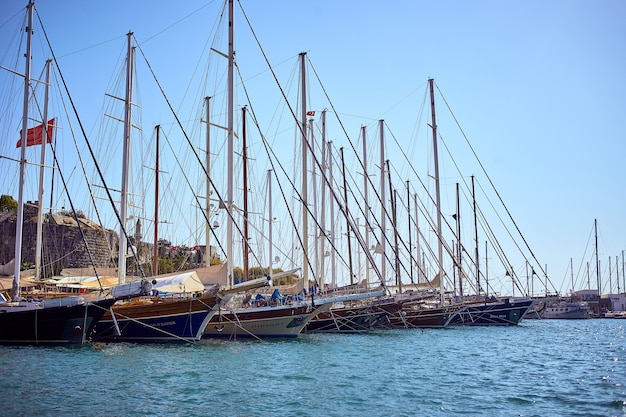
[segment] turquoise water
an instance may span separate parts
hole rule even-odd
[[[357,335],[328,334],[304,335],[299,339],[262,342],[250,341],[205,341],[196,345],[148,345],[114,344],[70,348],[0,347],[0,366],[2,370],[0,415],[23,416],[414,416],[449,415],[484,416],[626,416],[626,320],[596,320],[580,321],[525,321],[515,328],[461,328],[418,330],[389,330]]]

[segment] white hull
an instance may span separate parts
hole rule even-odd
[[[264,338],[276,337],[295,338],[300,334],[309,321],[319,313],[328,310],[333,303],[326,303],[315,307],[300,305],[293,305],[244,308],[233,310],[217,312],[204,330],[203,338],[232,338],[241,337]]]
[[[545,307],[541,314],[542,319],[585,319],[589,318],[589,309],[587,304],[583,302],[567,302]]]

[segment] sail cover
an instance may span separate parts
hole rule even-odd
[[[161,278],[156,278],[153,282],[152,288],[160,293],[185,293],[202,292],[205,288],[195,271],[186,272]]]

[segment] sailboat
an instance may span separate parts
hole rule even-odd
[[[133,286],[147,287],[143,290],[159,288],[159,281],[172,278],[155,278],[150,281],[142,277],[139,281],[126,283],[126,263],[127,241],[125,225],[122,219],[126,219],[127,201],[126,191],[128,184],[131,125],[132,87],[132,76],[134,64],[134,51],[132,43],[133,32],[128,32],[127,37],[127,74],[124,126],[124,154],[122,170],[122,194],[120,212],[120,223],[118,269],[119,285],[110,291],[118,298],[127,298],[117,302],[102,318],[94,330],[93,340],[101,342],[176,342],[181,341],[192,342],[200,340],[206,326],[216,312],[220,303],[226,298],[226,294],[219,292],[219,285],[205,290],[203,286],[199,290],[174,292],[165,296],[158,294],[158,289],[154,294],[137,297],[126,296],[128,288],[131,294]]]
[[[27,22],[26,65],[24,76],[24,96],[19,168],[20,170],[15,242],[15,253],[12,290],[10,299],[0,297],[0,344],[24,344],[47,345],[82,344],[87,342],[93,328],[104,313],[115,301],[114,299],[104,299],[93,301],[86,301],[84,297],[74,296],[43,300],[33,299],[23,299],[21,295],[20,274],[22,243],[22,232],[24,217],[24,184],[26,173],[26,151],[28,135],[32,130],[28,129],[29,103],[31,84],[31,66],[34,2],[30,0],[27,6],[28,18]],[[46,146],[48,130],[42,127],[42,147]]]
[[[570,259],[570,270],[572,278],[572,291],[569,297],[559,297],[555,300],[546,300],[543,308],[539,313],[541,319],[586,319],[590,317],[590,307],[588,303],[582,299],[583,298],[574,291],[573,261]],[[596,272],[598,287],[600,289],[599,268],[597,253],[597,220],[594,220],[594,224],[596,247]],[[598,294],[601,292],[598,289]]]
[[[312,318],[319,313],[329,309],[333,302],[320,302],[312,298],[300,301],[293,298],[288,302],[276,293],[273,302],[263,305],[244,302],[245,306],[232,306],[219,309],[204,331],[204,338],[229,337],[260,338],[273,337],[290,338],[297,337]],[[227,104],[228,132],[228,193],[227,202],[233,202],[233,174],[234,100],[234,13],[233,0],[228,0],[228,14],[229,18],[228,31],[229,46],[228,55],[228,100]],[[233,251],[232,242],[233,226],[232,203],[227,203],[228,218],[227,229],[227,263],[227,277],[228,287],[232,286],[233,272]],[[244,244],[244,270],[247,271],[247,244]],[[245,108],[244,110],[243,124],[244,155],[246,151],[245,138]],[[244,190],[247,189],[246,179],[244,174]],[[268,273],[271,279],[271,262]],[[308,282],[305,272],[303,282]],[[244,170],[247,162],[244,157]],[[244,214],[244,221],[247,222],[247,216]],[[249,240],[244,236],[244,243]],[[270,248],[272,243],[270,238]]]
[[[507,297],[500,299],[493,297],[464,297],[461,290],[461,297],[454,299],[446,297],[443,260],[442,218],[440,199],[439,168],[437,150],[438,143],[434,93],[434,79],[428,80],[432,120],[430,124],[432,131],[435,191],[434,202],[436,211],[437,261],[439,271],[432,283],[438,286],[438,301],[433,300],[433,295],[419,294],[402,299],[403,294],[399,294],[399,302],[403,303],[403,308],[395,315],[390,317],[390,324],[395,327],[436,327],[459,326],[502,326],[517,325],[523,318],[536,301],[526,298]]]

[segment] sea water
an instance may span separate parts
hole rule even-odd
[[[164,345],[104,344],[69,348],[1,347],[0,416],[422,416],[445,415],[487,416],[626,416],[626,320],[595,319],[580,321],[528,320],[515,327],[489,327],[376,331],[363,334],[312,334],[289,340],[243,341],[208,340],[194,345]]]

